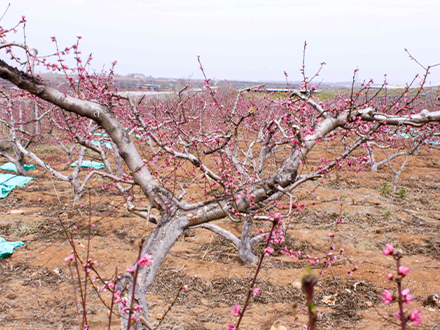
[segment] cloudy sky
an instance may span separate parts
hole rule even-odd
[[[436,0],[363,0],[282,0],[224,0],[220,1],[198,0],[52,0],[10,0],[11,5],[0,25],[10,27],[25,14],[27,21],[27,44],[38,49],[40,54],[49,53],[55,51],[49,37],[56,36],[60,44],[65,47],[74,43],[78,35],[82,35],[81,46],[83,54],[93,53],[94,62],[93,67],[100,71],[103,66],[108,67],[113,60],[119,61],[116,72],[122,74],[139,72],[156,77],[202,78],[196,58],[199,53],[208,77],[219,79],[242,80],[284,80],[284,70],[289,74],[289,80],[300,80],[303,45],[307,40],[306,70],[311,76],[323,61],[327,63],[320,76],[322,80],[329,82],[349,81],[358,66],[360,79],[374,79],[376,83],[382,81],[385,73],[391,83],[400,84],[410,81],[421,70],[404,51],[406,47],[424,66],[440,63],[440,45],[438,41],[440,30],[440,1]],[[440,67],[433,70],[428,80],[433,84],[440,84]],[[1,14],[6,9],[8,1],[2,1],[0,5]],[[22,41],[18,33],[8,40]]]

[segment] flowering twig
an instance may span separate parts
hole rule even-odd
[[[186,285],[182,285],[179,289],[179,290],[176,295],[173,301],[168,306],[168,308],[159,322],[159,324],[154,328],[155,330],[158,329],[161,324],[173,307],[179,296],[182,291],[182,290],[187,291],[188,291],[188,286]]]
[[[383,255],[389,255],[393,256],[396,261],[397,271],[397,277],[390,273],[386,276],[391,281],[395,281],[397,284],[397,293],[392,294],[389,290],[383,290],[381,299],[384,304],[388,304],[395,300],[399,301],[398,302],[399,307],[399,311],[393,315],[401,321],[401,329],[406,330],[407,321],[410,321],[417,325],[421,324],[423,322],[423,318],[421,316],[422,312],[419,310],[414,310],[410,313],[408,313],[406,308],[402,308],[404,303],[408,304],[413,300],[414,296],[410,294],[410,290],[409,288],[402,290],[402,281],[405,276],[409,273],[410,269],[409,267],[401,265],[402,253],[400,250],[395,250],[391,244],[386,244],[383,251]]]
[[[260,290],[254,289],[255,283],[262,265],[263,260],[266,255],[270,255],[273,251],[273,248],[270,248],[269,246],[273,232],[279,222],[281,217],[281,213],[274,213],[274,219],[272,223],[272,227],[267,240],[264,251],[261,255],[259,262],[247,295],[243,308],[241,312],[239,312],[239,308],[238,304],[234,306],[233,314],[239,314],[239,318],[235,327],[236,328],[229,326],[229,329],[234,329],[238,330],[243,317],[250,300],[251,293],[258,294]],[[238,310],[237,311],[237,306],[238,306]]]
[[[140,264],[142,249],[146,238],[142,238],[140,243],[139,245],[138,262],[136,263],[136,267],[133,275],[132,293],[129,311],[128,321],[127,326],[127,330],[130,330],[131,325],[131,321],[133,308],[135,296],[135,291],[137,279],[138,271]]]
[[[111,330],[111,323],[113,311],[114,303],[114,298],[113,300],[114,295],[114,291],[112,294],[111,304],[110,302],[110,308],[109,321],[108,330]],[[115,277],[117,281],[118,278],[118,270],[116,266],[115,273]],[[116,286],[116,283],[115,284]]]

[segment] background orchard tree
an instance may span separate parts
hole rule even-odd
[[[151,256],[151,262],[142,261],[135,278],[132,271],[126,272],[118,282],[115,291],[128,298],[119,305],[121,312],[132,299],[142,307],[141,318],[145,325],[148,321],[148,307],[145,295],[166,256],[179,237],[187,229],[203,227],[233,241],[243,262],[253,262],[257,259],[251,248],[265,237],[265,233],[252,236],[253,221],[271,220],[275,211],[281,211],[283,215],[279,230],[279,240],[293,210],[304,207],[294,196],[295,188],[310,180],[321,180],[325,174],[343,169],[359,172],[373,165],[374,147],[399,147],[407,157],[438,132],[440,112],[411,106],[411,97],[418,98],[418,92],[403,102],[375,103],[380,92],[370,91],[371,81],[358,90],[354,89],[334,99],[323,101],[313,94],[315,88],[303,69],[304,76],[302,90],[293,90],[284,97],[265,92],[262,86],[240,90],[211,88],[209,77],[205,77],[205,92],[182,91],[178,95],[163,100],[123,97],[111,88],[112,73],[90,74],[87,70],[90,56],[83,66],[77,44],[55,53],[56,62],[37,58],[30,53],[26,44],[9,43],[5,40],[11,30],[0,28],[1,49],[12,56],[16,66],[0,61],[0,77],[19,87],[22,98],[39,99],[47,110],[54,127],[68,136],[68,144],[78,144],[80,158],[86,148],[93,150],[106,165],[106,173],[97,171],[89,172],[88,178],[95,174],[110,178],[120,191],[125,193],[128,210],[157,225],[145,241],[138,256]],[[49,69],[65,73],[68,88],[50,86],[32,72],[19,71],[20,65],[28,63],[31,59]],[[308,164],[308,155],[319,143],[327,143],[332,146],[333,156],[314,164]],[[109,136],[115,164],[114,170],[107,156],[110,151],[90,143],[94,133],[103,130]],[[225,218],[243,225],[240,238],[212,222]],[[416,130],[421,133],[409,143],[403,142],[400,136],[392,134],[397,130],[405,132]],[[22,154],[50,171],[49,167],[19,143],[17,147]],[[1,111],[11,117],[15,110],[8,107],[6,100],[16,100],[17,96],[4,90],[5,100]],[[25,59],[22,63],[12,51],[16,48],[25,50]],[[76,67],[68,68],[64,60],[70,54],[74,56]],[[134,198],[133,186],[139,187],[145,198]],[[429,67],[425,71],[417,91],[422,90]],[[127,318],[122,318],[122,327],[127,329]],[[79,199],[82,186],[75,190]],[[410,91],[403,90],[402,99]],[[132,325],[140,329],[142,325]]]
[[[75,197],[75,201],[79,201],[83,194],[86,184],[93,175],[99,175],[123,181],[121,162],[115,145],[110,142],[100,141],[104,135],[94,121],[78,118],[62,112],[57,108],[46,103],[36,100],[27,93],[2,88],[1,92],[2,114],[0,121],[3,133],[1,142],[5,150],[12,149],[12,154],[5,151],[0,152],[0,156],[4,157],[15,165],[20,175],[28,175],[24,167],[26,161],[33,162],[58,179],[70,183]],[[69,168],[75,157],[77,161],[77,165],[68,176],[57,170],[48,162],[30,150],[29,146],[44,144],[44,143],[57,144],[66,152],[66,164],[64,171]],[[104,165],[104,171],[90,170],[84,180],[80,183],[79,174],[86,157],[87,150],[93,155],[91,159],[101,161]],[[35,119],[34,107],[29,104],[39,107],[41,115]],[[109,155],[115,158],[114,170],[108,159]],[[115,187],[122,192],[127,191],[118,182]],[[37,133],[36,124],[39,123]]]
[[[19,174],[27,175],[23,166],[26,159],[33,162],[60,180],[70,182],[77,202],[82,196],[86,185],[89,179],[98,174],[119,181],[123,181],[121,160],[115,144],[111,142],[93,120],[79,117],[73,114],[64,112],[59,108],[41,100],[26,92],[7,89],[3,87],[0,91],[0,100],[2,104],[2,110],[0,120],[3,132],[2,141],[6,149],[11,146],[14,153],[1,152],[0,156],[4,157],[15,164]],[[26,44],[8,43],[3,39],[1,48],[5,48],[7,53],[31,74],[35,65],[43,65],[48,69],[55,71],[59,70],[65,73],[66,81],[58,86],[59,90],[65,92],[69,91],[82,98],[96,99],[109,97],[105,91],[110,89],[112,84],[113,68],[107,75],[87,74],[85,67],[91,62],[91,56],[84,65],[79,55],[78,45],[80,38],[72,47],[57,52],[53,54],[61,65],[48,63],[45,58],[37,58],[35,49],[28,50]],[[32,144],[46,143],[57,144],[66,152],[67,160],[65,170],[70,167],[74,155],[77,160],[77,165],[68,176],[56,170],[46,161],[27,148]],[[93,160],[101,161],[104,165],[104,171],[91,170],[81,183],[78,177],[88,149],[93,155]],[[63,57],[72,51],[75,55],[76,68],[69,70],[63,63]],[[22,61],[13,53],[11,46],[25,50],[26,60]],[[114,185],[122,193],[128,191],[119,182]],[[68,73],[82,72],[75,81]],[[114,159],[113,169],[109,161],[108,156]],[[25,23],[24,17],[19,25]],[[56,43],[56,39],[52,37],[52,41]],[[6,33],[11,30],[1,30]],[[125,180],[128,184],[131,180]]]

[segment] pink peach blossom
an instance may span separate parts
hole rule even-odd
[[[382,293],[382,295],[381,300],[382,300],[384,304],[388,304],[395,299],[395,298],[392,293],[387,290],[384,290]]]
[[[400,266],[398,269],[399,276],[400,275],[402,275],[402,277],[407,275],[409,273],[410,269],[409,267],[405,266]]]
[[[146,254],[142,256],[138,261],[138,265],[142,267],[148,266],[150,265],[152,261],[152,257],[148,254]]]
[[[235,316],[239,316],[240,312],[240,305],[236,304],[235,304],[233,309],[231,310],[231,314]]]
[[[409,317],[412,322],[417,325],[421,324],[423,322],[422,313],[420,310],[414,310],[410,313]]]
[[[392,255],[394,251],[394,249],[392,245],[390,244],[386,244],[384,249],[383,251],[383,255]]]

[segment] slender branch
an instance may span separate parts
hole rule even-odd
[[[267,240],[264,251],[261,255],[258,265],[249,289],[248,292],[243,308],[241,312],[238,320],[236,326],[235,325],[236,330],[239,330],[239,326],[241,322],[248,305],[250,301],[250,297],[254,288],[259,272],[261,268],[264,257],[266,253],[267,252],[265,252],[270,243],[272,236],[274,230],[279,221],[278,219],[274,219],[272,225],[272,227]]]

